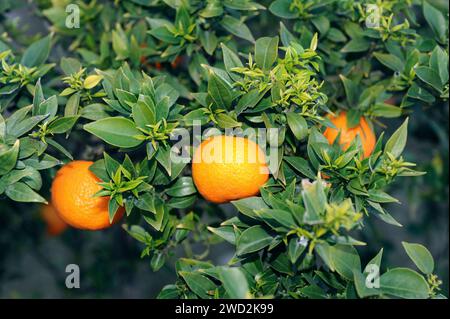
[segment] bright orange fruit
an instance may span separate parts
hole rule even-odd
[[[246,138],[221,135],[212,137],[201,143],[200,147],[196,149],[193,157],[192,172],[193,179],[199,193],[207,200],[216,203],[223,203],[259,194],[259,188],[269,179],[269,171],[263,150],[254,142]]]
[[[68,226],[67,223],[62,220],[58,214],[54,206],[50,203],[42,206],[40,213],[42,218],[45,222],[47,225],[47,233],[52,236],[56,236],[61,234],[62,233],[66,230]]]
[[[95,192],[96,193],[103,188],[97,183],[101,181],[88,169],[94,162],[86,161],[73,161],[62,167],[57,173],[52,185],[52,202],[61,218],[67,223],[72,226],[80,229],[95,230],[103,229],[112,226],[109,220],[108,205],[109,197],[94,197]],[[116,214],[113,223],[117,222],[123,215],[122,207]]]
[[[375,147],[376,141],[376,137],[372,129],[369,125],[365,117],[361,117],[358,125],[354,127],[349,128],[347,124],[347,119],[346,112],[340,112],[340,114],[334,117],[330,116],[331,122],[335,125],[337,129],[331,128],[329,127],[325,130],[324,135],[331,145],[334,142],[340,132],[339,143],[344,150],[348,148],[356,137],[358,134],[360,137],[363,149],[363,154],[364,158],[369,157],[372,153]]]

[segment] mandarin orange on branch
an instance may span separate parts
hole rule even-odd
[[[79,229],[96,230],[107,228],[120,219],[123,215],[123,208],[120,208],[116,213],[112,222],[110,224],[108,208],[109,197],[95,197],[94,195],[103,188],[97,183],[101,181],[88,169],[94,163],[90,161],[73,161],[62,167],[57,173],[53,181],[51,190],[52,194],[52,202],[61,218],[70,225]]]
[[[360,117],[359,122],[355,127],[349,127],[347,120],[347,112],[340,112],[340,114],[336,116],[330,116],[329,118],[332,123],[336,126],[336,129],[329,127],[325,130],[324,135],[331,145],[334,142],[340,133],[340,137],[338,142],[345,151],[348,148],[356,137],[359,136],[360,138],[363,150],[363,157],[365,158],[369,157],[372,153],[375,147],[376,141],[376,137],[372,129],[367,121],[365,117]]]
[[[196,150],[193,157],[192,172],[192,176],[195,184],[200,194],[207,200],[216,203],[223,203],[251,196],[257,195],[261,186],[265,184],[269,177],[269,171],[263,150],[254,142],[246,138],[221,135],[212,137],[204,141]]]

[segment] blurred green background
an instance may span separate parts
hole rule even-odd
[[[163,286],[176,280],[172,261],[157,273],[151,271],[148,259],[140,260],[141,245],[129,236],[117,225],[105,231],[93,232],[69,229],[60,236],[52,237],[46,234],[45,225],[39,214],[40,206],[15,203],[0,197],[0,298],[154,298]],[[448,296],[449,286],[449,142],[449,104],[445,103],[424,109],[416,107],[410,116],[409,135],[405,158],[410,161],[418,163],[418,169],[428,172],[425,176],[400,179],[391,188],[390,193],[401,200],[401,205],[395,204],[387,209],[404,226],[400,229],[369,217],[363,232],[355,233],[355,237],[368,243],[367,247],[359,248],[361,255],[368,260],[384,246],[383,266],[403,266],[414,267],[401,246],[402,241],[420,243],[428,247],[435,259],[436,273],[442,281],[442,292]],[[45,33],[46,24],[30,10],[31,6],[8,13],[5,21],[0,21],[0,33],[4,24],[22,26],[24,20],[30,25],[26,34]],[[81,271],[81,289],[67,289],[65,285],[67,264],[78,264]],[[225,263],[232,255],[231,245],[222,244],[207,257],[218,263]],[[400,124],[401,120],[384,120],[388,136]],[[231,206],[223,205],[230,215],[235,213]]]

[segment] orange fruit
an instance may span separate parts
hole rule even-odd
[[[101,181],[88,168],[94,163],[90,161],[73,161],[62,167],[57,173],[53,181],[51,190],[52,194],[52,202],[61,218],[67,223],[75,228],[91,230],[97,230],[106,228],[112,226],[109,220],[108,205],[109,197],[93,197],[102,187],[97,183]],[[123,209],[121,208],[116,213],[113,223],[118,221],[123,215]]]
[[[339,144],[345,151],[351,144],[358,134],[359,134],[363,149],[363,157],[365,158],[369,157],[375,148],[376,140],[375,134],[365,118],[366,117],[361,117],[358,125],[354,127],[350,128],[347,125],[347,119],[346,112],[341,112],[340,114],[334,117],[329,117],[331,121],[336,127],[338,129],[331,128],[329,127],[325,130],[324,135],[331,145],[334,142],[340,132]]]
[[[183,62],[183,58],[181,56],[177,56],[171,63],[172,70],[173,69],[177,69],[182,62]]]
[[[52,236],[56,236],[61,234],[62,233],[66,230],[68,226],[66,222],[60,218],[54,206],[50,203],[47,205],[43,205],[40,211],[41,216],[47,225],[47,233]]]
[[[202,142],[200,146],[194,153],[192,164],[192,177],[199,193],[207,200],[216,203],[223,203],[259,194],[259,188],[268,180],[269,172],[264,152],[256,143],[246,138],[221,135],[212,137]]]

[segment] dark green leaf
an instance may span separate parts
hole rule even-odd
[[[136,126],[131,120],[121,117],[111,117],[103,119],[84,125],[84,129],[90,133],[100,138],[109,144],[119,147],[126,148],[131,148],[139,145],[143,142],[135,137],[140,135],[140,131],[136,127]]]

